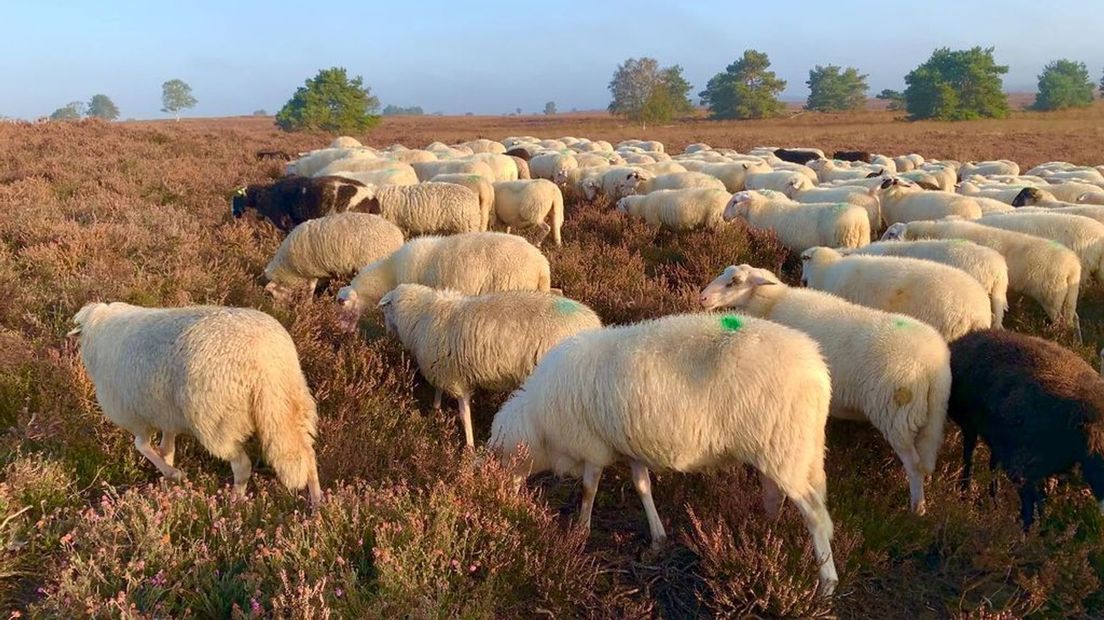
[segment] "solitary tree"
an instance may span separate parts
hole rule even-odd
[[[116,120],[120,113],[118,108],[108,96],[103,94],[97,94],[92,97],[87,106],[87,116],[92,117],[99,118],[110,121]]]
[[[818,66],[810,70],[807,84],[811,90],[805,106],[805,110],[829,112],[860,109],[865,106],[868,87],[866,81],[867,75],[861,74],[853,67],[842,69],[838,65]]]
[[[608,87],[613,97],[607,111],[613,114],[641,124],[643,129],[649,124],[668,122],[677,116],[689,113],[693,107],[688,95],[691,87],[682,74],[682,67],[675,65],[662,69],[655,59],[644,57],[639,59],[631,58],[618,66]]]
[[[905,92],[906,106],[911,119],[965,120],[985,117],[1000,118],[1006,117],[1009,111],[1007,99],[1002,90],[1002,75],[1008,72],[1008,66],[997,65],[993,57],[994,48],[975,47],[969,50],[951,50],[945,47],[935,50],[930,59],[909,73],[905,78],[907,86]]]
[[[894,90],[888,89],[884,89],[876,95],[875,98],[887,101],[889,110],[901,110],[905,109],[905,98],[904,93]]]
[[[54,111],[49,117],[50,120],[61,121],[78,120],[82,117],[84,109],[84,103],[79,101],[74,101]]]
[[[276,124],[286,131],[309,130],[321,130],[340,133],[352,133],[361,132],[375,126],[379,121],[379,102],[363,84],[362,76],[357,76],[350,81],[344,68],[333,67],[329,69],[320,70],[316,77],[306,80],[305,85],[298,88],[292,97],[276,115]]]
[[[1038,90],[1032,108],[1036,110],[1055,110],[1072,107],[1086,107],[1091,106],[1094,98],[1093,85],[1085,63],[1064,59],[1048,63],[1038,78]]]
[[[175,116],[176,120],[179,121],[180,115],[180,111],[192,108],[197,104],[197,101],[191,93],[191,87],[186,83],[179,79],[174,79],[162,83],[162,97],[163,107],[161,111]]]
[[[699,94],[702,104],[709,106],[712,119],[741,119],[764,118],[780,115],[785,107],[778,99],[778,94],[786,87],[786,81],[778,78],[774,72],[768,70],[770,63],[768,56],[764,53],[750,49],[745,51],[742,57],[726,67],[725,71],[717,74],[709,80],[705,89]]]
[[[546,115],[553,115],[557,114],[557,107],[554,101],[547,101],[542,112]]]

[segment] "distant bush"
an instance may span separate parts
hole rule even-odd
[[[880,100],[884,100],[888,102],[888,109],[893,111],[905,109],[905,98],[904,93],[894,90],[888,89],[884,89],[876,95],[875,98]]]
[[[305,85],[298,88],[293,96],[276,115],[276,124],[286,131],[319,130],[334,133],[353,133],[362,132],[378,124],[379,100],[370,94],[370,88],[364,86],[362,78],[358,76],[350,80],[344,68],[335,67],[322,70],[313,78],[306,80]]]
[[[84,102],[75,101],[55,110],[48,118],[53,121],[64,121],[79,120],[82,118],[84,110]]]
[[[423,108],[419,106],[402,107],[390,104],[383,108],[382,115],[386,116],[390,116],[394,115],[399,116],[418,116],[424,114]]]
[[[107,95],[101,94],[97,94],[92,97],[87,106],[87,116],[94,118],[99,118],[110,121],[116,120],[120,114],[119,108],[116,105]]]
[[[930,59],[909,73],[905,78],[907,86],[904,94],[910,119],[965,120],[980,118],[1003,118],[1009,114],[1007,98],[1002,89],[1003,83],[1001,76],[1008,72],[1008,66],[996,64],[993,55],[994,48],[975,47],[968,50],[951,50],[945,47],[935,50]]]
[[[1061,59],[1048,64],[1038,78],[1038,91],[1032,109],[1041,111],[1056,110],[1074,107],[1090,107],[1094,99],[1094,85],[1084,62]]]

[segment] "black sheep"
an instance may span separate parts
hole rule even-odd
[[[818,152],[809,150],[795,149],[789,149],[779,148],[774,151],[774,155],[783,161],[800,164],[804,164],[822,157]]]
[[[1104,379],[1076,354],[1050,341],[1002,330],[981,330],[969,334],[951,343],[952,390],[947,414],[962,428],[964,461],[963,486],[969,486],[973,454],[979,435],[993,453],[989,464],[1002,468],[1019,487],[1021,518],[1025,531],[1033,523],[1037,506],[1041,509],[1045,498],[1044,479],[1067,472],[1080,463],[1083,476],[1104,511]]]
[[[838,160],[847,161],[868,163],[872,163],[873,156],[870,152],[854,150],[840,150],[833,153],[833,158]]]
[[[361,202],[368,198],[369,190],[364,184],[352,179],[332,176],[318,177],[290,176],[278,180],[268,185],[251,185],[237,191],[232,200],[232,215],[237,218],[242,217],[248,209],[252,208],[282,231],[287,232],[304,221],[343,211],[357,210]]]

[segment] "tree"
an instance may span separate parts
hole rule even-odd
[[[896,111],[905,109],[905,98],[903,93],[899,91],[888,89],[884,89],[876,95],[875,98],[888,101],[888,109]]]
[[[315,130],[350,134],[364,131],[378,124],[380,118],[378,114],[379,102],[363,84],[362,76],[357,76],[350,80],[345,68],[333,67],[321,70],[314,78],[306,80],[304,86],[298,88],[292,97],[276,115],[276,124],[286,131]]]
[[[1094,98],[1093,85],[1085,63],[1064,59],[1059,59],[1048,64],[1038,78],[1038,91],[1032,109],[1043,111],[1077,107],[1091,107]]]
[[[1002,90],[1002,75],[1008,72],[1008,66],[997,65],[993,57],[994,48],[975,47],[969,50],[951,50],[945,47],[935,50],[930,59],[909,73],[905,78],[907,87],[904,93],[910,119],[966,120],[986,117],[997,118],[1007,117],[1009,111],[1007,99]]]
[[[260,116],[258,117],[268,116],[267,110],[263,109],[256,109],[252,114],[252,116]]]
[[[546,115],[553,115],[557,114],[557,107],[554,101],[547,101],[542,112]]]
[[[805,106],[805,110],[829,112],[861,109],[865,106],[868,87],[865,74],[860,74],[856,68],[850,67],[843,70],[838,65],[817,66],[809,72],[809,79],[806,83],[811,90]]]
[[[74,101],[54,111],[49,117],[50,120],[59,121],[80,120],[83,114],[84,108],[84,103],[79,101]]]
[[[702,103],[710,108],[711,117],[715,119],[740,119],[765,118],[780,115],[785,107],[777,98],[786,85],[786,81],[778,78],[774,72],[768,70],[770,63],[768,56],[764,53],[750,49],[745,51],[742,57],[728,66],[724,72],[716,74],[707,84],[706,89],[699,94]]]
[[[688,97],[691,86],[682,75],[682,68],[678,65],[661,69],[656,59],[644,57],[639,59],[630,58],[617,67],[608,87],[613,97],[608,107],[609,112],[640,124],[645,129],[647,124],[667,122],[680,115],[684,115],[692,111],[692,103]]]
[[[119,109],[107,95],[101,94],[97,94],[92,97],[87,106],[87,115],[90,117],[99,118],[110,121],[116,120],[120,114]]]
[[[419,106],[402,107],[390,104],[383,108],[382,115],[386,116],[395,115],[404,115],[408,116],[423,115],[424,113],[423,109]]]
[[[197,104],[197,100],[191,95],[191,87],[186,83],[179,79],[174,79],[162,83],[162,97],[163,107],[161,111],[166,113],[173,114],[178,122],[180,117],[180,111],[192,108]]]

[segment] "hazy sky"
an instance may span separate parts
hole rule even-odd
[[[189,82],[199,103],[188,115],[213,116],[277,110],[300,84],[320,68],[338,65],[362,76],[383,104],[420,105],[428,112],[498,114],[520,107],[530,113],[553,99],[561,110],[602,108],[608,103],[607,83],[616,65],[627,57],[654,56],[663,64],[681,64],[696,96],[708,79],[749,47],[768,52],[776,72],[789,82],[784,97],[804,99],[808,69],[817,64],[855,65],[868,75],[872,92],[903,87],[903,76],[938,47],[996,46],[997,61],[1011,66],[1005,90],[1031,90],[1044,63],[1062,56],[1085,62],[1098,81],[1104,61],[1104,2],[1097,0],[1018,1],[928,0],[917,2],[790,0],[786,2],[606,0],[500,1],[393,0],[386,2],[235,1],[3,0],[0,42],[0,115],[30,118],[45,115],[68,102],[104,92],[120,106],[123,119],[160,117],[160,83],[175,77]]]

